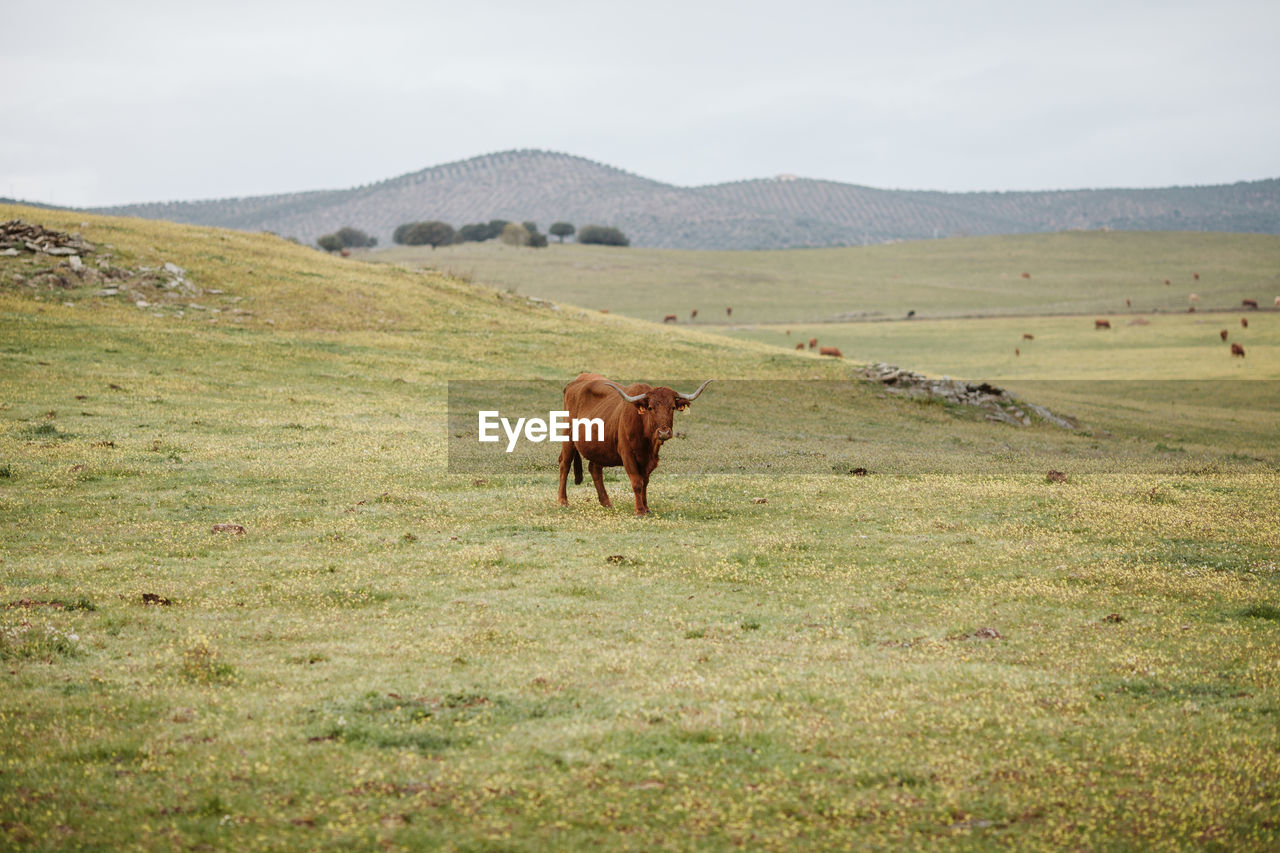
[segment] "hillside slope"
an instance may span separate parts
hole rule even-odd
[[[138,204],[99,209],[94,212],[250,230],[268,230],[308,242],[345,225],[361,227],[387,245],[397,224],[420,219],[440,219],[458,225],[498,218],[538,222],[544,229],[557,220],[622,227],[636,246],[690,249],[754,249],[850,245],[963,234],[979,235],[1091,228],[1242,231],[1280,234],[1280,179],[1222,186],[1140,190],[1091,190],[1001,193],[954,193],[884,190],[820,180],[768,179],[691,188],[668,185],[572,155],[521,149],[436,166],[358,188],[219,200]]]

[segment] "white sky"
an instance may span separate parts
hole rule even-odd
[[[996,190],[1209,184],[1280,177],[1280,6],[1276,0],[1076,0],[1072,2],[825,2],[821,0],[621,3],[604,0],[302,3],[62,2],[0,1],[0,195],[75,206],[236,196],[354,186],[481,154],[516,148],[542,148],[584,156],[654,179],[687,186],[789,173],[885,188]]]

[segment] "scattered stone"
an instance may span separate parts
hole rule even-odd
[[[752,498],[752,504],[767,504],[768,502],[767,498],[761,497]]]
[[[606,556],[605,561],[612,564],[623,564],[627,562],[625,555],[619,554]]]
[[[865,467],[857,467],[849,471],[849,474],[853,476],[867,476],[869,472]]]
[[[166,598],[154,593],[143,593],[141,598],[144,605],[169,606],[173,603],[170,599]]]
[[[890,392],[976,407],[982,410],[988,420],[1019,426],[1029,426],[1033,420],[1024,408],[1047,422],[1065,429],[1074,430],[1079,427],[1071,418],[1054,414],[1046,408],[1022,401],[1010,392],[986,382],[968,382],[949,378],[931,379],[921,374],[884,363],[877,363],[861,370],[864,377],[881,383]]]
[[[1049,482],[1059,482],[1057,483],[1067,482],[1068,478],[1066,474],[1063,472],[1055,470],[1050,470],[1046,476],[1046,481]]]
[[[1122,615],[1118,613],[1112,613],[1103,618],[1104,622],[1117,624],[1126,621]]]
[[[243,535],[246,531],[242,525],[234,523],[218,523],[211,526],[211,532],[216,533],[230,533],[238,535]]]
[[[1003,637],[996,629],[989,627],[983,627],[974,632],[973,637],[979,639],[1003,639]]]

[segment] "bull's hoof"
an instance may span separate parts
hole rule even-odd
[[[558,501],[559,506],[565,507],[569,506],[569,502],[567,498],[559,498]]]

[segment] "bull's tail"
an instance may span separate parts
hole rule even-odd
[[[572,451],[572,459],[574,474],[574,484],[581,484],[583,481],[583,472],[581,456],[575,447]]]

